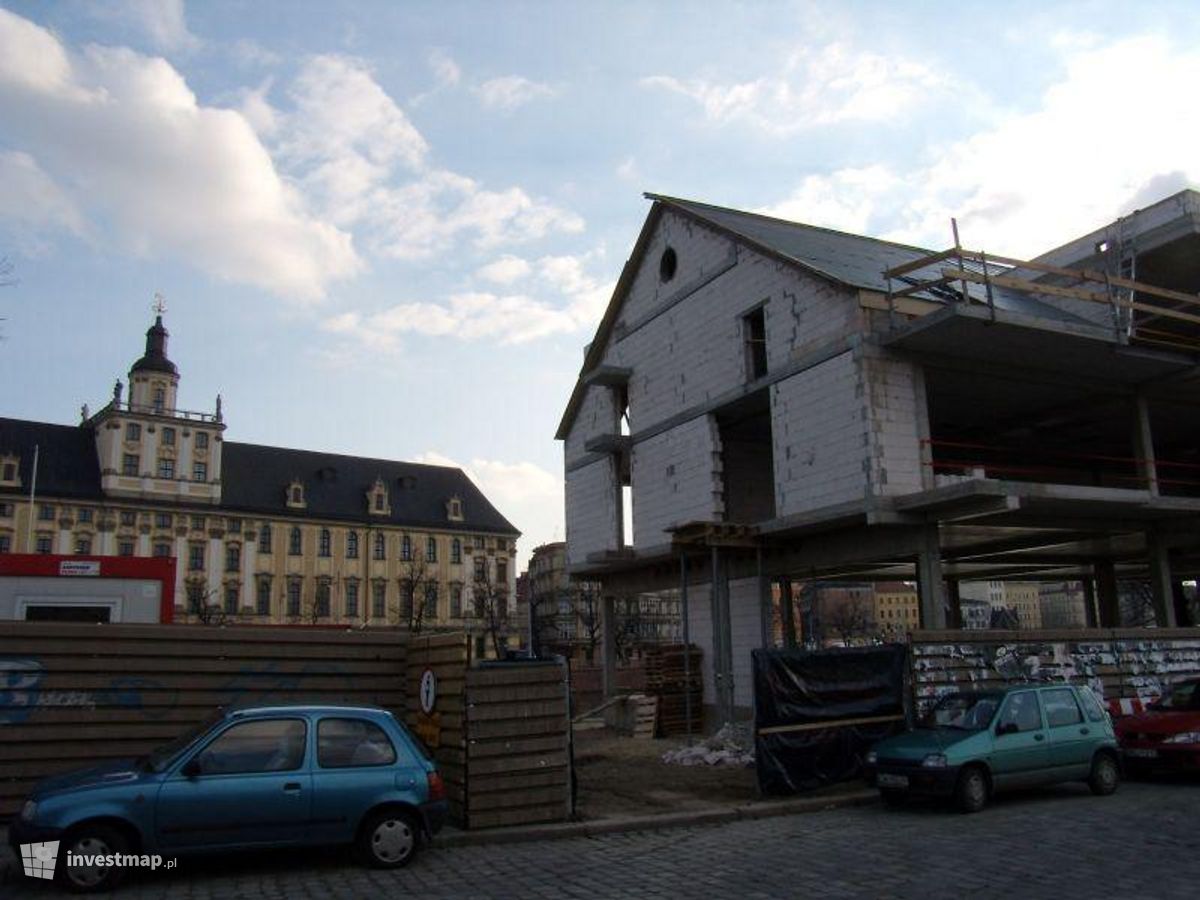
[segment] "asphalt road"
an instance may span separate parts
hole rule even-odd
[[[619,898],[628,897],[763,898],[796,897],[997,898],[1200,897],[1200,780],[1124,784],[1115,796],[1096,798],[1082,785],[1068,785],[998,799],[985,812],[969,816],[925,804],[894,811],[875,805],[720,825],[539,842],[426,849],[408,870],[385,872],[362,869],[338,851],[184,858],[176,871],[136,877],[117,892],[120,897],[259,898],[410,896],[424,898]],[[57,896],[49,882],[0,885],[0,893],[13,898]]]

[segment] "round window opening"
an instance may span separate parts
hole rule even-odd
[[[660,280],[665,283],[671,281],[676,274],[677,264],[677,255],[673,248],[668,246],[663,252],[660,261]]]

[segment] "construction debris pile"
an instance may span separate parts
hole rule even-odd
[[[742,724],[728,723],[712,736],[696,744],[668,751],[663,754],[662,761],[668,764],[687,766],[707,765],[712,766],[751,767],[756,763],[750,726]]]

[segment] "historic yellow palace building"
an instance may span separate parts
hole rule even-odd
[[[147,333],[145,354],[131,366],[127,397],[118,381],[108,404],[92,416],[84,406],[81,424],[72,426],[0,418],[0,552],[173,557],[177,560],[175,621],[240,621],[263,624],[341,623],[465,627],[480,633],[482,618],[503,617],[515,590],[516,531],[460,469],[264,446],[226,441],[220,396],[212,413],[178,409],[179,372],[166,353],[168,333],[160,315]],[[483,585],[501,599],[484,611]]]

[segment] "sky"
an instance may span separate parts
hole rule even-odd
[[[180,407],[210,412],[220,392],[230,440],[462,466],[522,533],[519,566],[537,544],[563,538],[562,450],[553,437],[584,355],[650,204],[641,193],[658,192],[943,249],[955,215],[966,246],[1000,254],[1033,256],[1175,191],[1200,184],[1200,121],[1189,99],[1200,82],[1200,6],[1186,2],[839,2],[325,2],[298,0],[69,0],[42,2],[0,1],[0,254],[12,267],[0,292],[0,416],[75,424],[82,404],[99,409],[142,350],[156,292],[165,296],[171,357],[181,370]]]

